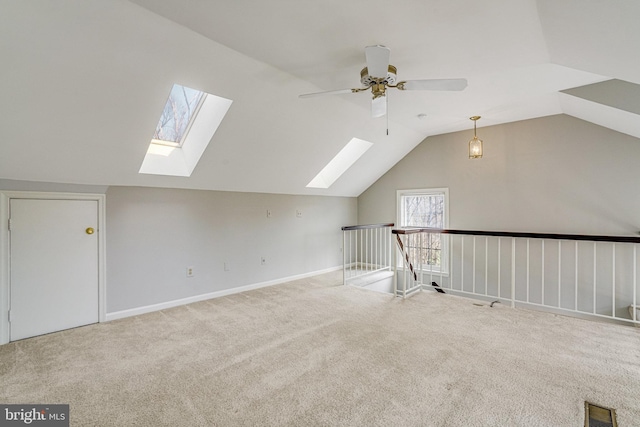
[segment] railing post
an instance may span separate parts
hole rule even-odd
[[[460,290],[464,292],[464,236],[461,236],[461,283]]]
[[[634,244],[633,249],[633,295],[632,318],[634,322],[638,320],[637,317],[638,302],[637,301],[637,286],[638,288],[637,279],[637,244]]]
[[[512,237],[512,244],[511,253],[512,257],[511,268],[511,307],[515,309],[515,303],[516,297],[515,293],[516,289],[515,276],[516,278],[516,261],[515,257],[516,253],[515,246],[515,238]]]
[[[450,275],[449,279],[450,285],[450,289],[454,290],[453,277],[453,272],[454,268],[453,263],[453,242],[454,238],[453,234],[448,236],[449,242],[449,263]]]
[[[594,241],[593,244],[593,309],[592,313],[595,314],[597,313],[597,306],[596,302],[597,298],[597,242]]]
[[[393,246],[392,242],[392,238],[393,236],[391,232],[391,228],[389,228],[387,232],[388,233],[385,233],[387,241],[389,242],[385,247],[387,248],[385,258],[386,256],[386,264],[391,270],[392,254]]]
[[[393,234],[391,233],[391,229],[390,229],[387,234],[389,239],[388,252],[387,258],[389,263],[389,266],[392,267],[392,262],[394,270],[396,268],[395,255],[393,255],[395,247],[395,243],[393,240]]]
[[[579,276],[578,278],[579,272],[579,250],[578,241],[575,241],[575,286],[574,297],[575,299],[574,304],[574,308],[577,312],[578,310],[578,292]]]
[[[356,248],[355,253],[356,251],[356,274],[358,274],[358,268],[361,268],[362,260],[361,256],[362,248],[362,234],[363,230],[357,230],[356,233]],[[357,241],[359,235],[360,243],[360,249],[358,249],[358,245]]]
[[[353,268],[353,257],[351,254],[351,249],[353,245],[353,241],[352,243],[353,237],[353,231],[349,231],[349,275],[351,275]]]
[[[489,253],[488,246],[489,248],[488,241],[488,237],[489,236],[485,237],[485,278],[484,282],[485,290],[485,295],[488,295],[488,264],[489,266],[488,259],[488,251]]]
[[[365,228],[364,233],[364,245],[363,249],[364,253],[364,259],[365,265],[364,269],[367,270],[369,269],[369,260],[368,256],[369,250],[369,241],[368,243],[369,237],[369,230]]]
[[[433,255],[433,241],[432,234],[429,232],[427,235],[428,246],[427,261],[427,265],[429,269],[430,274],[429,279],[429,284],[430,286],[433,282],[433,270],[434,266]],[[442,284],[442,280],[440,284],[441,286]]]
[[[562,291],[561,293],[562,287],[561,288],[562,282],[562,240],[558,240],[558,305],[557,303],[558,308],[561,308],[561,297]]]
[[[419,233],[419,237],[418,258],[418,268],[416,272],[416,274],[420,274],[420,279],[418,280],[418,284],[420,284],[420,288],[422,291],[422,287],[424,283],[423,266],[422,262],[423,256],[423,233]]]
[[[527,239],[526,252],[526,302],[529,303],[530,287],[530,239]]]
[[[542,240],[541,243],[541,304],[545,306],[545,240]]]
[[[346,285],[346,270],[347,266],[346,259],[347,261],[346,252],[346,235],[349,231],[344,230],[343,233],[343,242],[342,246],[343,260],[343,285],[347,286]]]
[[[394,274],[393,274],[394,296],[395,297],[397,297],[398,291],[398,284],[397,282],[398,278],[398,274],[397,270],[398,266],[397,258],[398,250],[396,247],[396,243],[394,241],[394,245],[388,245],[395,248],[395,250],[393,250],[393,265],[394,263],[393,270]],[[399,235],[396,235],[396,239],[399,239]]]
[[[379,253],[378,249],[379,241],[379,229],[375,229],[377,230],[374,230],[375,241],[374,246],[375,250],[374,254],[375,270],[377,270],[379,266]]]
[[[440,248],[440,252],[439,256],[440,260],[440,286],[444,287],[443,273],[444,267],[444,256],[443,258],[445,244],[444,239],[442,233],[439,233]]]
[[[615,312],[616,310],[616,245],[617,244],[613,243],[612,250],[612,317],[615,318],[616,316]]]
[[[501,278],[502,274],[501,269],[501,257],[502,259],[501,252],[501,239],[502,238],[498,237],[498,256],[497,260],[498,264],[497,271],[498,269],[498,284],[497,282],[498,290],[498,298],[501,298]]]
[[[476,291],[476,236],[473,236],[472,258],[472,291],[475,295]]]

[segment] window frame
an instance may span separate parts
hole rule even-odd
[[[423,188],[421,189],[409,189],[397,190],[396,201],[396,225],[401,228],[406,226],[403,223],[403,198],[406,196],[427,196],[440,195],[444,196],[444,202],[443,229],[449,228],[449,188]],[[449,258],[450,254],[450,250],[449,239],[445,237],[441,237],[441,244],[440,267],[426,265],[422,265],[421,273],[428,273],[440,275],[447,277],[449,276],[450,266]],[[399,259],[399,268],[404,263]]]

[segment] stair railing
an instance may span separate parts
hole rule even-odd
[[[422,289],[423,282],[422,267],[422,260],[421,251],[416,249],[422,246],[421,243],[416,244],[412,244],[411,240],[422,240],[422,233],[408,233],[406,234],[396,234],[397,251],[394,252],[396,270],[394,276],[394,295],[405,298]],[[402,269],[398,272],[398,265],[402,262]]]
[[[396,253],[402,257],[402,264],[396,259],[396,295],[404,297],[426,288],[492,301],[498,300],[508,301],[512,307],[526,307],[582,317],[595,317],[621,322],[628,322],[640,326],[640,310],[639,305],[640,284],[637,272],[640,238],[635,236],[612,236],[458,230],[429,228],[406,228],[392,230],[398,244]],[[447,248],[439,269],[434,269],[433,264],[424,266],[426,260],[434,259],[424,251],[440,250]],[[431,235],[440,235],[441,248],[433,248]]]
[[[392,240],[391,231],[394,226],[393,223],[385,223],[381,224],[357,225],[342,227],[343,235],[343,284],[347,284],[368,275],[381,271],[392,271],[393,268],[392,263],[391,244]]]

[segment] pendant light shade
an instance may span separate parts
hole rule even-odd
[[[476,122],[482,117],[478,116],[473,116],[469,118],[474,122],[474,137],[469,142],[469,158],[472,159],[482,158],[483,154],[483,141],[477,137],[476,132]]]

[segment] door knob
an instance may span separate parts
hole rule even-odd
[[[90,227],[85,230],[87,235],[88,234],[90,235],[94,233],[94,228]]]

